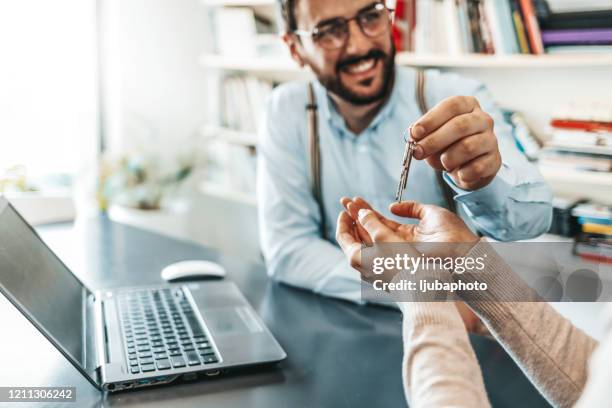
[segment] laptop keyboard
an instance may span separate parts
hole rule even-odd
[[[218,357],[197,318],[195,313],[181,288],[166,288],[133,291],[122,293],[118,295],[122,328],[125,341],[125,350],[131,374],[136,374],[167,370],[174,368],[194,367],[218,363]]]

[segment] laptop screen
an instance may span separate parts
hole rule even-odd
[[[87,290],[82,284],[44,243],[32,229],[4,199],[0,196],[0,289],[32,320],[67,353],[82,366],[84,365],[83,345],[84,331],[84,301]]]

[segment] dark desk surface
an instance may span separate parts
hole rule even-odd
[[[103,217],[72,227],[68,225],[47,226],[39,229],[42,236],[90,288],[105,288],[161,282],[159,272],[164,265],[184,259],[210,259],[224,264],[228,271],[228,278],[236,282],[287,352],[289,358],[275,367],[177,385],[110,395],[104,395],[92,386],[4,299],[0,299],[0,318],[8,324],[3,331],[0,352],[0,386],[77,386],[77,404],[63,404],[67,407],[115,406],[178,407],[400,407],[406,405],[401,384],[401,315],[396,311],[381,307],[359,306],[326,298],[268,281],[263,265],[245,263],[222,256],[215,251],[110,222]],[[490,398],[495,407],[533,407],[548,406],[503,350],[490,339],[474,337],[472,341],[481,363]],[[14,403],[6,406],[25,406]],[[20,363],[18,368],[8,368]]]

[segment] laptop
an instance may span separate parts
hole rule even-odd
[[[5,198],[0,196],[0,292],[98,389],[113,392],[172,383],[180,379],[191,380],[201,377],[216,376],[238,368],[279,362],[287,356],[284,351],[235,285],[225,281],[205,281],[194,283],[119,288],[110,290],[94,291],[84,285],[51,250]]]

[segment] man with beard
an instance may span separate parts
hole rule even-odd
[[[312,70],[317,80],[313,81],[314,103],[309,102],[309,88],[307,83],[289,83],[277,88],[270,99],[260,138],[258,165],[258,207],[262,249],[270,275],[277,280],[327,295],[360,302],[360,278],[346,262],[335,241],[335,215],[342,210],[341,197],[363,197],[376,208],[386,208],[394,200],[405,146],[404,133],[412,125],[411,135],[417,143],[405,198],[446,207],[444,192],[448,189],[463,217],[483,234],[505,241],[530,238],[547,231],[551,218],[551,193],[534,166],[529,163],[515,146],[510,129],[484,86],[477,81],[432,71],[425,74],[425,99],[431,110],[423,116],[415,95],[416,70],[395,66],[391,27],[392,13],[385,3],[369,0],[279,0],[285,25],[284,39],[294,60]],[[313,195],[307,109],[316,107],[320,160],[320,201]]]

